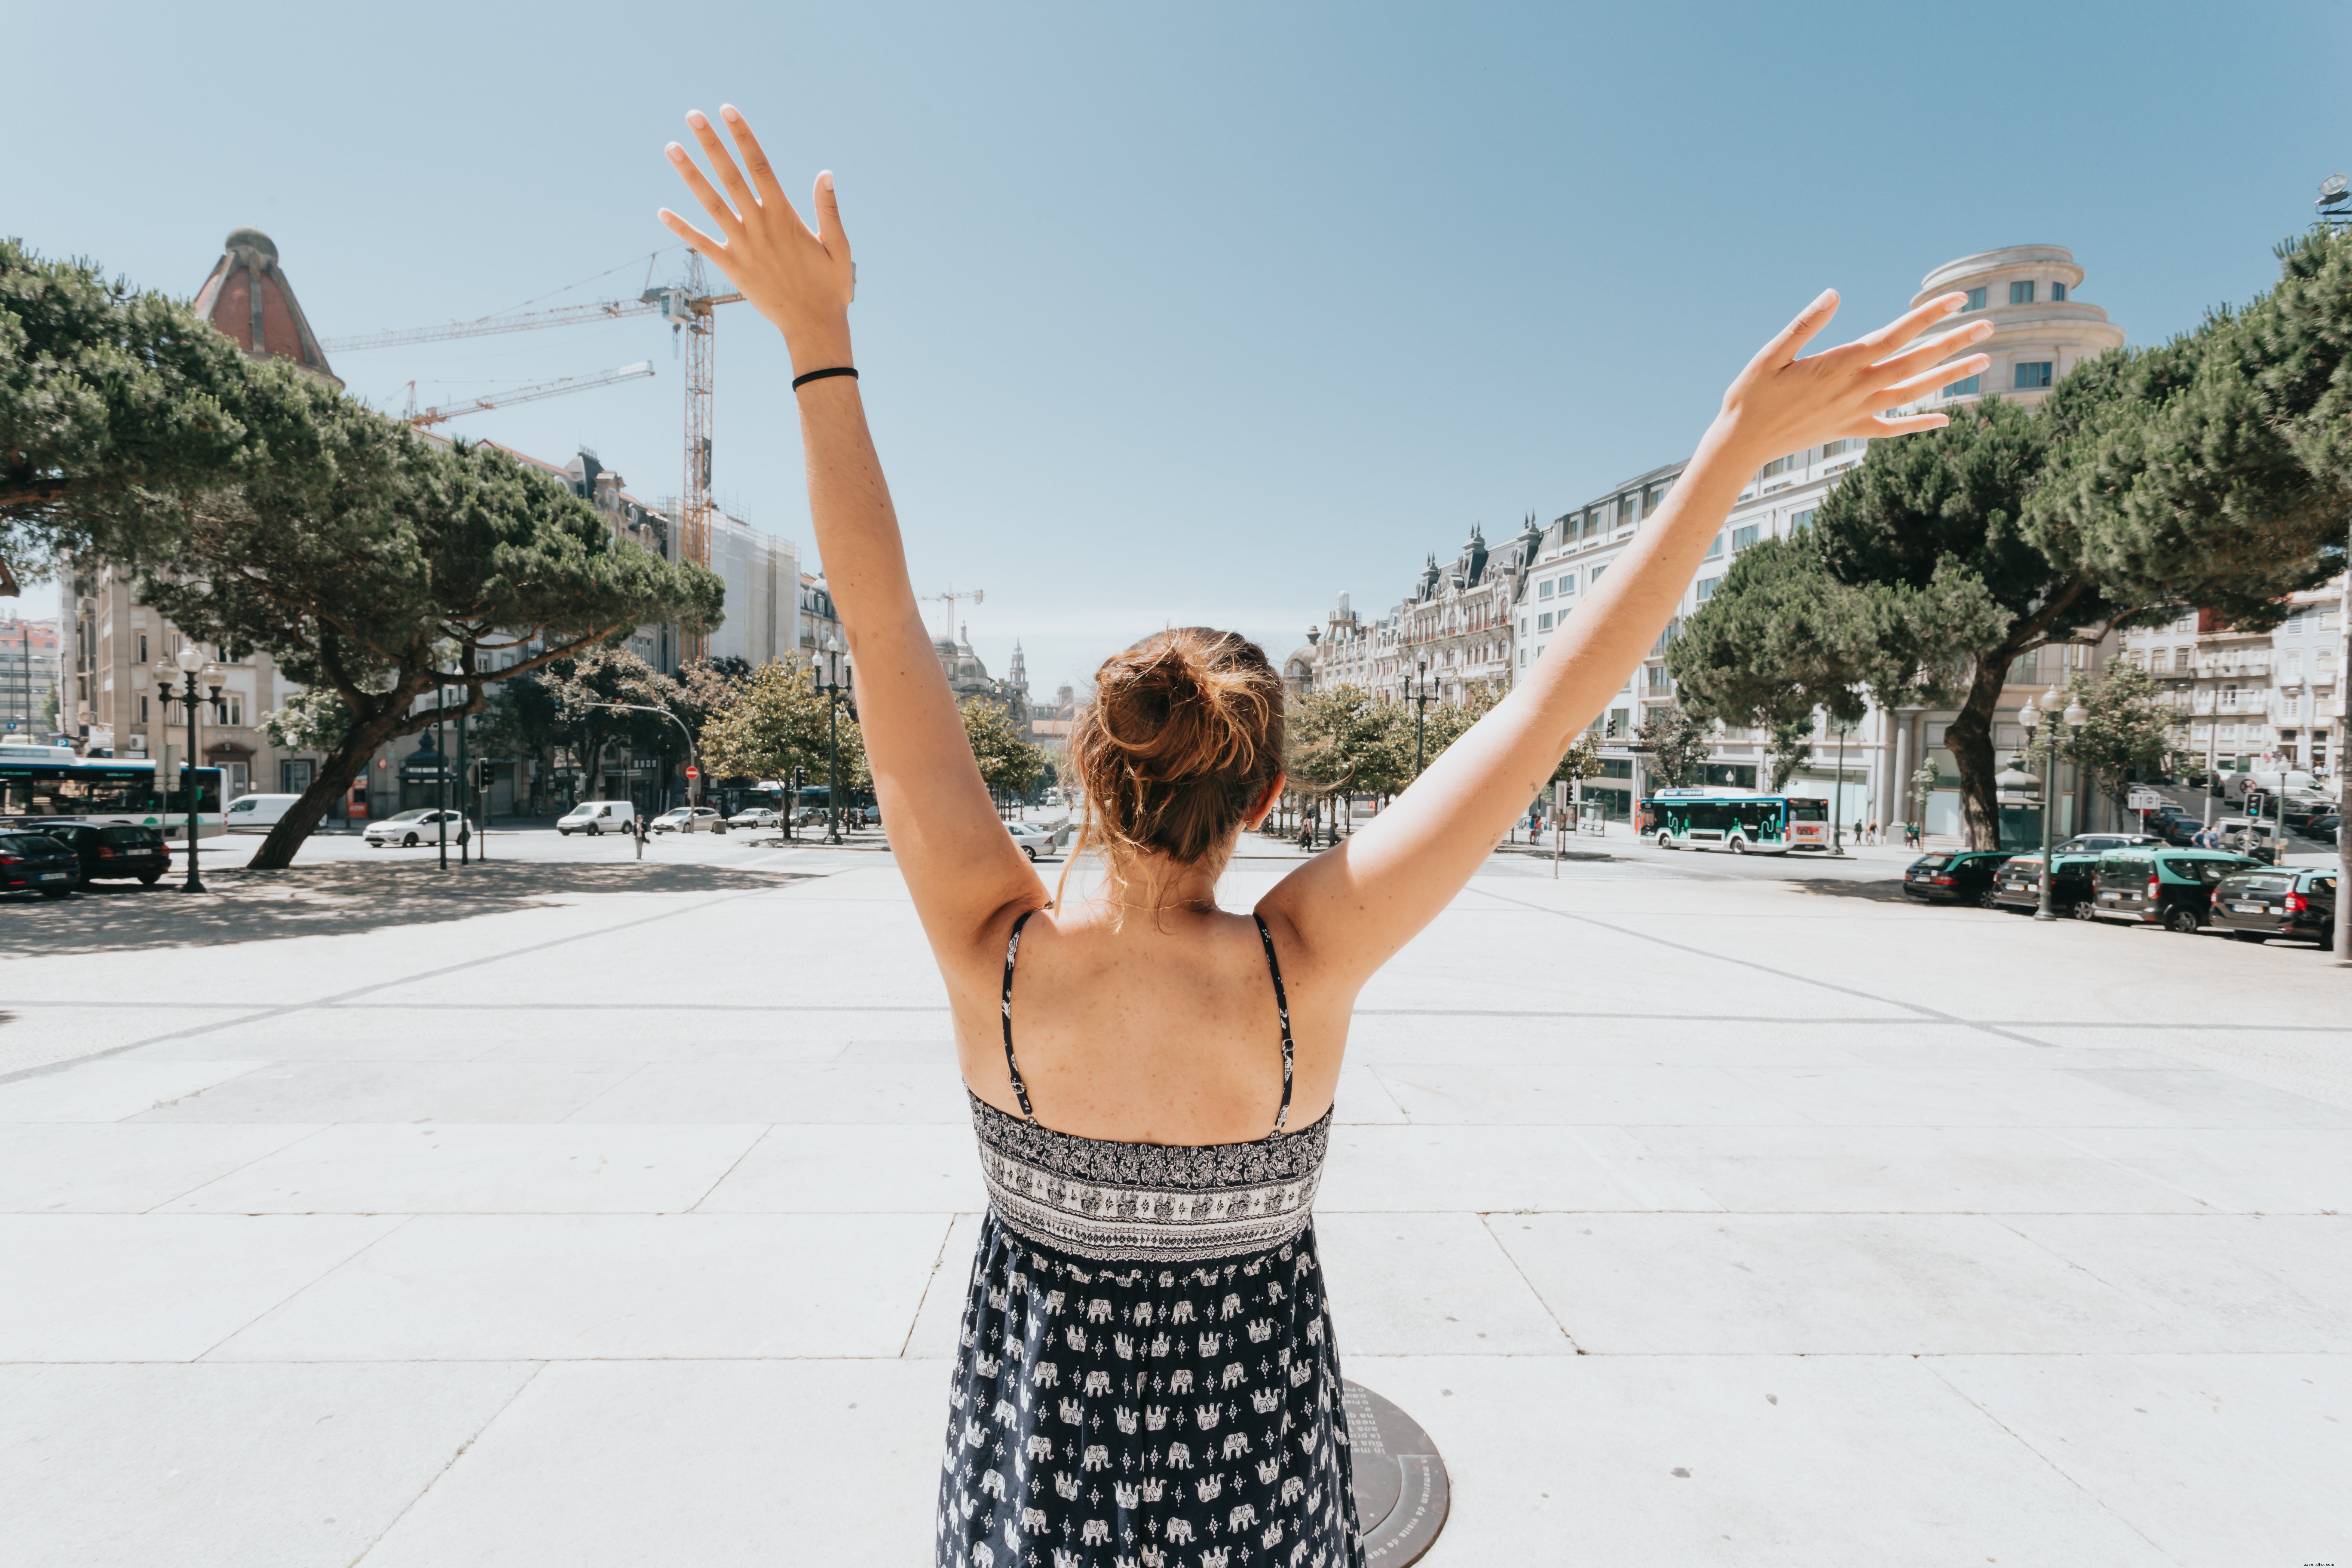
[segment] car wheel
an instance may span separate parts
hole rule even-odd
[[[2260,944],[2266,941],[2266,933],[2238,929],[2231,933],[2236,940],[2240,942]]]
[[[1728,847],[1731,852],[1737,855],[1744,855],[1747,851],[1747,845],[1744,839],[1735,836],[1729,840]]]
[[[1024,846],[1024,853],[1031,862],[1034,863],[1037,858],[1034,847]]]
[[[39,889],[42,897],[54,900],[65,899],[70,895],[74,889],[68,888],[43,888]]]
[[[1657,835],[1656,841],[1657,847],[1663,850],[1671,850],[1674,847],[1671,836],[1668,832],[1662,831]]]
[[[160,879],[161,872],[142,874],[138,879],[142,885],[149,887],[154,886]]]
[[[598,826],[592,824],[585,830],[588,836],[593,837],[601,836],[601,829]]]
[[[2096,922],[2097,917],[2096,906],[2091,900],[2079,900],[2072,906],[2071,912],[2074,918],[2079,921]]]
[[[2001,907],[1997,901],[1993,891],[1989,889],[1979,893],[1976,902],[1979,908],[1986,910],[1996,910]]]
[[[2182,934],[2197,934],[2202,923],[2194,910],[2183,906],[2177,906],[2165,915],[2163,921],[2165,929]]]

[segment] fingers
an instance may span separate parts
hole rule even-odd
[[[1750,370],[1762,366],[1777,367],[1795,358],[1801,348],[1825,327],[1837,311],[1839,298],[1835,289],[1825,290],[1758,352],[1750,363]]]
[[[1953,291],[1925,302],[1873,332],[1864,335],[1858,342],[1881,355],[1907,342],[1929,327],[1946,319],[1967,304],[1967,295]]]
[[[773,204],[789,212],[791,207],[763,149],[741,113],[732,104],[722,104],[720,113],[742,157],[743,164],[763,204]]]
[[[1867,422],[1867,428],[1854,433],[1873,437],[1898,437],[1941,428],[1950,424],[1948,416],[1941,413],[1927,413],[1899,417],[1877,416]]]
[[[722,142],[706,116],[697,110],[687,114],[687,121],[737,211],[747,217],[760,204],[739,169],[731,153]]]
[[[1905,401],[1927,390],[1979,374],[1990,367],[1990,362],[1989,355],[1979,353],[1959,360],[1929,365],[1912,376],[1883,386],[1874,395],[1883,406]]]
[[[829,170],[820,173],[815,183],[814,204],[817,217],[817,237],[827,252],[838,258],[846,255],[845,234],[842,226],[833,173]]]
[[[740,218],[713,187],[682,146],[673,141],[666,150],[675,167],[691,192],[720,230],[730,237],[741,232]]]
[[[1995,329],[1990,321],[1979,321],[1917,344],[1874,363],[1872,368],[1885,378],[1891,379],[1906,376],[1933,364],[1938,360],[1990,337]]]
[[[670,209],[663,208],[656,213],[658,220],[687,242],[693,248],[708,258],[717,259],[724,257],[726,248],[721,242],[694,227]]]

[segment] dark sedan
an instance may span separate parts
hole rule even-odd
[[[42,824],[40,833],[66,844],[78,856],[78,882],[83,886],[97,880],[137,880],[152,887],[169,868],[169,851],[157,829],[136,826],[65,821]]]
[[[79,879],[77,857],[68,846],[46,835],[10,829],[0,831],[0,892],[36,892],[49,899],[62,899],[72,893]]]
[[[2055,854],[2056,876],[2051,890],[2053,913],[2087,919],[2095,892],[2094,879],[2099,858],[2096,854]],[[2041,892],[2042,857],[2037,853],[2016,855],[2003,864],[1993,881],[1990,900],[1993,906],[2022,910],[2038,910]]]
[[[2324,949],[2333,949],[2337,877],[2333,870],[2309,868],[2280,868],[2240,872],[2225,877],[2213,889],[2210,922],[2243,942],[2261,942],[2274,937],[2312,940]]]
[[[2011,857],[2009,852],[1983,851],[1958,851],[1924,855],[1906,868],[1903,884],[1905,895],[1925,900],[1992,907],[1992,886],[1995,874]]]

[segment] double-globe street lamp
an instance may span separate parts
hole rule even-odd
[[[160,682],[161,699],[166,710],[174,700],[185,702],[187,710],[187,759],[182,770],[186,805],[187,873],[182,891],[198,893],[206,891],[201,880],[198,856],[200,783],[196,764],[198,754],[198,685],[208,688],[211,700],[217,705],[226,673],[207,661],[194,643],[184,643],[173,661],[184,676],[184,693],[176,693],[168,677]]]
[[[828,637],[813,672],[815,690],[828,701],[828,760],[827,845],[839,845],[845,842],[841,834],[840,782],[837,726],[839,710],[845,704],[854,723],[857,720],[853,684],[854,671],[836,637]]]
[[[2040,733],[2042,765],[2041,775],[2041,826],[2042,854],[2039,899],[2035,920],[2047,921],[2057,918],[2053,909],[2053,830],[2055,808],[2056,752],[2062,738],[2060,729],[2063,724],[2069,737],[2078,734],[2089,717],[2078,700],[2068,700],[2063,712],[2057,710],[2063,695],[2053,682],[2043,694],[2039,709],[2031,697],[2018,717],[2026,735],[2028,755],[2032,755],[2037,730]]]

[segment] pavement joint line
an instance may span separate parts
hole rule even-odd
[[[2123,1516],[2055,1459],[1945,1375],[1939,1367],[1927,1367],[1927,1374],[1945,1385],[1963,1403],[2038,1459],[2053,1473],[2063,1479],[2094,1508],[2139,1538],[2158,1555],[2178,1565],[2182,1559],[2168,1551],[2131,1520]]]
[[[962,1216],[961,1211],[948,1214],[948,1223],[925,1279],[924,1289],[909,1319],[906,1333],[902,1338],[897,1360],[910,1360],[907,1353],[921,1321],[923,1310],[945,1267],[948,1245],[952,1239],[957,1220]]]
[[[312,1001],[280,1005],[243,1016],[206,1023],[60,1061],[0,1075],[0,1086],[56,1073],[89,1062],[110,1058],[150,1046],[194,1037],[325,1006],[341,1005],[383,990],[439,979],[465,971],[635,928],[776,890],[772,889],[756,889],[729,893],[606,926],[375,984]]]
[[[119,1211],[152,1215],[163,1210],[169,1205],[179,1203],[222,1181],[226,1180],[281,1153],[298,1147],[304,1142],[322,1135],[341,1123],[325,1122],[312,1127],[284,1143],[268,1150],[233,1168],[206,1178],[194,1185],[142,1210]],[[103,1125],[121,1125],[117,1122]]]
[[[240,1334],[261,1321],[325,1279],[362,1256],[367,1251],[415,1222],[416,1215],[398,1215],[394,1223],[346,1256],[329,1264],[313,1276],[224,1335],[194,1357],[188,1358],[188,1364],[205,1363],[211,1355]],[[382,1215],[352,1217],[389,1217]]]
[[[1563,1341],[1570,1346],[1580,1357],[1588,1353],[1550,1303],[1527,1274],[1524,1267],[1500,1236],[1495,1232],[1492,1223],[1496,1212],[1478,1214],[1479,1226],[1504,1257],[1532,1297],[1554,1323]]]
[[[688,1214],[701,1213],[701,1205],[763,1143],[783,1124],[772,1122],[762,1127],[742,1151],[695,1201],[678,1212]],[[936,1212],[926,1210],[906,1212]],[[866,1212],[892,1212],[888,1211],[862,1211]]]
[[[480,1425],[385,1525],[372,1537],[359,1553],[352,1559],[348,1568],[356,1568],[394,1530],[410,1510],[461,1460],[484,1433],[517,1402],[551,1363],[540,1359],[497,1409],[489,1413]]]
[[[1534,911],[1603,929],[1641,941],[1887,1006],[1904,1008],[1935,1021],[1978,1029],[2024,1045],[2051,1048],[2048,1042],[2022,1036],[1999,1026],[1958,1017],[1925,1005],[1872,994],[1747,959],[1635,931],[1603,920],[1509,897],[1475,885],[1469,890]]]

